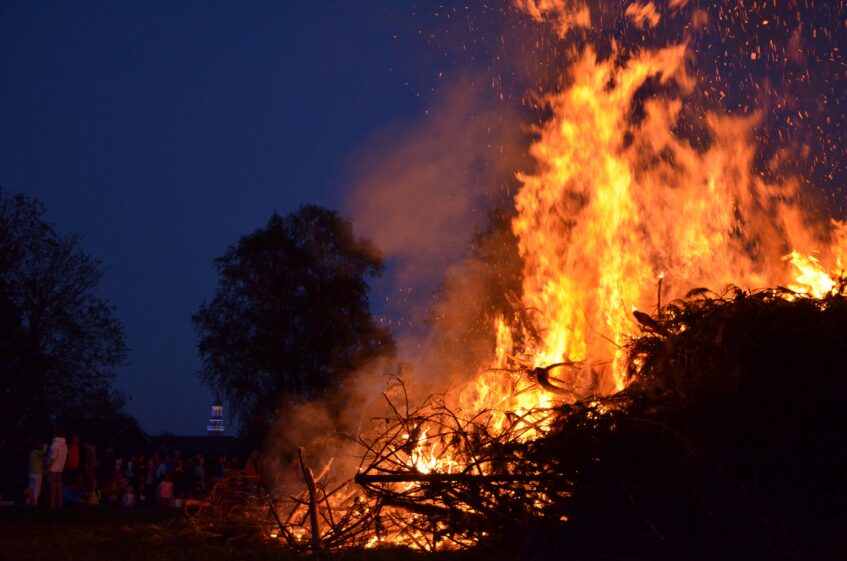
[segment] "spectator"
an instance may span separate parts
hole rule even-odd
[[[258,480],[259,476],[259,454],[258,450],[253,450],[250,454],[246,463],[245,468],[245,472],[248,477]]]
[[[159,484],[157,491],[158,503],[159,507],[170,507],[174,497],[174,485],[169,474],[165,474],[163,479]]]
[[[86,505],[93,506],[99,506],[101,499],[101,494],[98,485],[96,477],[93,477],[88,480],[88,484],[86,487],[86,492],[84,501]]]
[[[108,448],[105,452],[103,460],[98,462],[96,470],[98,485],[102,489],[109,480],[110,480],[114,470],[115,462],[115,453],[112,448]]]
[[[184,483],[187,497],[192,496],[194,485],[194,457],[188,457],[184,462]]]
[[[175,497],[179,497],[185,492],[187,485],[187,481],[184,466],[182,460],[177,460],[175,464],[173,475]]]
[[[126,480],[122,477],[121,472],[116,468],[112,475],[112,476],[103,488],[103,493],[106,499],[106,503],[110,505],[117,505],[120,501],[126,487]]]
[[[147,468],[143,480],[143,489],[142,493],[149,504],[153,504],[156,500],[156,474],[158,467],[158,454],[155,454],[149,459]]]
[[[47,451],[47,447],[46,443],[42,441],[38,441],[31,451],[29,457],[29,490],[28,497],[31,506],[37,506],[39,501],[42,486],[42,482],[44,467],[44,458]]]
[[[260,489],[259,466],[259,452],[254,450],[249,456],[245,464],[244,473],[248,481],[248,490],[252,493]]]
[[[196,455],[193,473],[193,492],[195,497],[199,498],[205,495],[205,462],[203,457],[200,453]]]
[[[173,471],[173,458],[168,454],[159,464],[156,471],[156,477],[161,481],[166,475],[170,475]]]
[[[226,477],[227,473],[229,472],[229,468],[227,459],[225,455],[220,455],[218,462],[219,468],[219,479]]]
[[[96,450],[96,445],[92,443],[84,443],[83,446],[82,453],[83,475],[85,480],[88,481],[90,477],[95,477],[98,464]]]
[[[136,472],[138,468],[137,456],[129,455],[125,464],[124,475],[128,481],[133,482],[135,478]]]
[[[71,441],[68,445],[67,459],[66,461],[64,477],[67,482],[72,482],[76,480],[77,476],[81,475],[81,460],[80,437],[79,435],[72,435]]]
[[[47,474],[50,487],[50,506],[52,510],[56,508],[63,509],[63,503],[62,474],[64,470],[67,457],[68,447],[62,431],[56,431],[48,453],[47,468]]]
[[[144,504],[147,494],[146,490],[147,486],[148,468],[148,461],[143,455],[137,455],[135,462],[135,476],[133,481],[136,492],[136,504]]]
[[[136,496],[134,488],[132,485],[128,485],[125,490],[121,502],[123,507],[134,507],[136,503]]]
[[[74,479],[66,478],[66,481],[70,484],[63,488],[63,498],[64,502],[74,505],[78,505],[82,504],[84,493],[84,486],[83,488],[81,477],[79,475]]]

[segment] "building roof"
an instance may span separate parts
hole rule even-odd
[[[183,457],[198,454],[216,453],[227,454],[232,452],[237,440],[234,436],[178,436],[166,434],[150,437],[152,451],[157,451],[163,449],[169,452],[180,451]]]
[[[177,436],[168,434],[149,436],[133,417],[98,417],[94,418],[77,418],[68,420],[62,424],[66,436],[80,435],[82,443],[94,443],[100,451],[111,448],[121,452],[132,452],[150,453],[161,450],[169,452],[180,451],[183,456],[199,454],[228,454],[234,451],[237,441],[236,437],[219,435],[211,436]]]
[[[63,422],[63,427],[67,436],[79,435],[83,442],[94,443],[99,449],[112,448],[122,450],[142,450],[148,448],[150,444],[150,438],[133,417],[95,417],[93,418],[80,418],[70,419]]]

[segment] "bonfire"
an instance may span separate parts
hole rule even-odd
[[[688,67],[696,57],[685,42],[660,48],[617,49],[601,57],[588,45],[564,73],[564,87],[543,97],[548,118],[535,128],[531,149],[535,170],[520,173],[511,226],[523,264],[520,294],[503,294],[510,311],[491,318],[493,347],[489,361],[447,392],[414,402],[402,378],[393,378],[384,396],[387,413],[357,435],[361,460],[357,473],[335,474],[330,466],[311,466],[300,456],[303,490],[283,496],[241,473],[222,482],[196,519],[202,529],[243,524],[295,550],[400,546],[429,551],[517,541],[540,555],[559,547],[565,535],[574,551],[590,551],[607,531],[633,555],[682,555],[692,535],[731,535],[722,529],[735,523],[740,537],[732,545],[758,556],[762,542],[785,556],[804,557],[808,526],[793,520],[770,494],[777,488],[759,460],[779,463],[779,456],[746,441],[764,416],[775,416],[793,454],[802,447],[793,431],[806,435],[821,424],[805,404],[792,411],[784,400],[794,389],[807,400],[802,378],[816,372],[822,388],[842,389],[836,375],[847,347],[847,301],[842,275],[847,254],[847,225],[800,204],[800,180],[769,181],[756,171],[754,133],[760,117],[704,110],[698,117],[706,143],[681,133],[685,103],[698,86]],[[562,35],[591,22],[582,3],[517,1],[517,5],[539,21],[551,19]],[[661,19],[652,2],[635,3],[625,11],[630,20],[647,29]],[[806,460],[833,443],[824,438],[792,465],[814,479]],[[749,464],[726,459],[745,442],[750,445]],[[841,427],[837,398],[819,408]],[[714,441],[716,426],[736,434],[720,444]],[[792,490],[785,500],[799,510],[800,496]],[[840,494],[844,475],[832,476]]]

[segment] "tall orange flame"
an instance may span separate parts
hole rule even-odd
[[[747,289],[781,285],[822,298],[832,290],[847,261],[847,224],[826,219],[800,204],[800,181],[770,182],[756,171],[753,133],[760,122],[758,115],[734,116],[714,112],[700,115],[707,140],[695,142],[679,132],[686,103],[698,85],[685,68],[693,58],[686,44],[633,53],[624,61],[616,49],[604,60],[588,47],[571,67],[566,88],[545,98],[551,117],[536,128],[531,153],[536,163],[534,171],[518,174],[521,186],[514,199],[516,212],[512,225],[523,264],[522,291],[514,319],[499,317],[494,322],[496,345],[490,364],[482,365],[483,372],[446,397],[451,407],[451,421],[463,425],[486,415],[485,430],[505,431],[519,439],[534,438],[547,429],[544,417],[557,400],[572,400],[619,391],[626,386],[624,346],[637,330],[632,310],[653,310],[699,286],[718,290],[731,284]],[[421,473],[458,473],[469,467],[445,448],[441,427],[434,423],[403,437],[402,465]],[[574,25],[590,25],[586,5],[576,0],[514,0],[517,6],[538,20],[553,18],[561,35]],[[641,26],[655,26],[660,20],[653,2],[638,2],[626,14]],[[668,6],[678,10],[686,0],[673,0]]]
[[[549,21],[553,22],[558,32],[562,36],[575,27],[589,27],[591,22],[590,12],[584,0],[513,0],[516,7],[540,22]]]
[[[537,139],[530,150],[537,163],[537,172],[518,175],[523,185],[515,199],[518,215],[512,224],[524,263],[523,304],[533,311],[534,330],[541,334],[539,347],[530,350],[535,366],[572,360],[592,363],[603,374],[594,392],[607,393],[625,386],[622,347],[634,330],[630,309],[649,309],[657,305],[656,280],[663,273],[662,290],[668,300],[699,286],[722,287],[731,284],[752,288],[787,283],[791,274],[781,256],[791,254],[790,262],[802,272],[793,286],[819,295],[834,285],[828,271],[835,267],[839,244],[829,246],[833,228],[824,228],[820,219],[803,209],[797,201],[798,183],[770,184],[754,171],[755,144],[750,140],[758,117],[705,116],[711,141],[707,148],[698,148],[675,132],[685,100],[696,84],[684,69],[689,55],[685,44],[659,50],[642,52],[619,67],[614,56],[602,61],[589,48],[570,70],[571,85],[563,91],[546,98],[553,116],[537,130]],[[649,80],[678,93],[655,95],[643,103],[643,116],[636,119],[637,93]],[[807,257],[813,250],[821,253],[820,260]]]

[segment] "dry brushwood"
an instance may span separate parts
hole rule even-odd
[[[654,316],[635,316],[643,332],[628,345],[630,386],[620,393],[517,414],[482,411],[470,414],[447,407],[444,396],[432,396],[419,408],[411,408],[401,381],[388,403],[390,414],[374,422],[374,431],[357,439],[364,451],[356,479],[331,486],[322,473],[310,487],[308,466],[301,464],[307,488],[283,499],[266,493],[264,509],[255,510],[254,519],[266,525],[270,509],[274,534],[294,549],[331,549],[380,544],[403,545],[424,550],[492,544],[523,544],[522,557],[533,560],[568,553],[580,558],[679,559],[713,559],[728,551],[749,558],[825,558],[847,512],[847,390],[847,300],[844,281],[821,300],[779,288],[749,292],[732,287],[722,295],[700,290],[660,307]],[[543,386],[566,387],[550,373],[575,366],[565,362],[526,373]],[[242,489],[232,481],[219,496]],[[260,503],[242,496],[241,501],[252,509]]]
[[[280,489],[266,490],[265,486],[271,487],[272,477],[252,476],[243,471],[232,472],[215,484],[207,501],[187,501],[186,512],[195,529],[203,533],[225,537],[258,537],[277,540],[294,550],[303,551],[333,550],[342,547],[363,547],[371,540],[378,522],[356,486],[350,481],[334,482],[329,479],[329,464],[316,476],[299,453],[300,469],[304,479],[303,488],[296,493],[282,494]]]
[[[780,288],[748,292],[731,286],[723,295],[701,290],[663,306],[653,315],[635,316],[643,332],[628,345],[630,386],[619,394],[567,404],[521,418],[512,415],[501,431],[494,428],[487,411],[464,420],[436,397],[416,411],[394,409],[394,417],[383,421],[385,429],[365,442],[368,460],[357,480],[382,504],[401,508],[412,515],[392,515],[413,534],[428,537],[428,543],[475,544],[506,536],[505,542],[548,531],[547,542],[563,548],[562,535],[574,550],[589,552],[597,546],[636,558],[685,557],[692,541],[714,541],[700,556],[707,559],[719,547],[738,547],[756,557],[776,549],[790,556],[802,556],[807,546],[796,539],[810,528],[792,519],[796,514],[772,506],[774,496],[796,507],[801,519],[821,521],[813,505],[835,502],[801,484],[787,493],[778,477],[791,478],[784,466],[793,466],[815,481],[814,469],[832,473],[808,447],[818,439],[843,468],[845,452],[841,431],[846,429],[844,391],[822,399],[809,377],[829,388],[840,387],[847,364],[843,334],[847,332],[847,302],[843,283],[821,300]],[[835,473],[837,496],[847,495],[844,471]],[[551,364],[536,380],[550,383]],[[553,424],[523,422],[536,414]],[[522,438],[526,431],[537,431],[533,438]],[[818,503],[802,498],[812,492]]]

